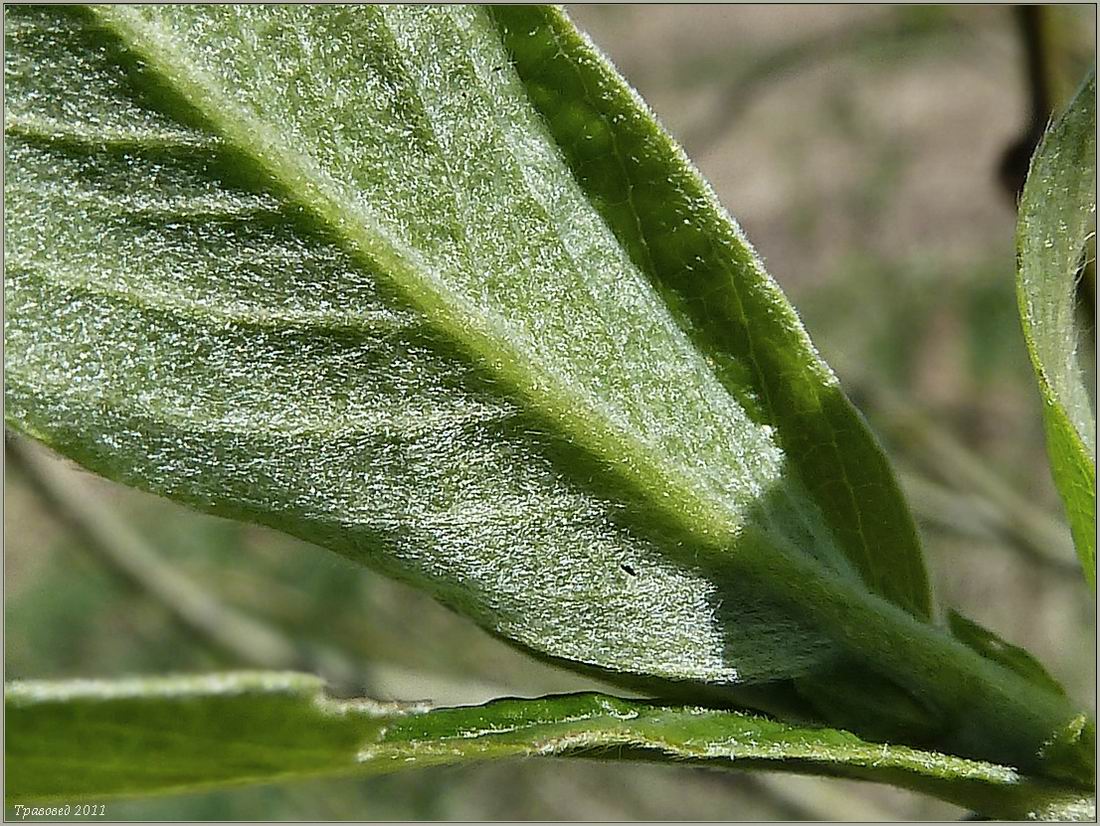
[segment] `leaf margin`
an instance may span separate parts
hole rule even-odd
[[[1089,238],[1095,236],[1096,196],[1096,125],[1095,114],[1096,74],[1091,69],[1062,115],[1047,129],[1032,158],[1021,199],[1016,232],[1018,308],[1026,344],[1043,402],[1042,412],[1051,472],[1063,503],[1086,581],[1096,590],[1096,488],[1095,415],[1089,408],[1076,355],[1074,309],[1074,278],[1076,266]],[[1054,199],[1077,198],[1072,203]]]
[[[204,719],[203,703],[237,703],[218,710],[237,712],[251,735],[268,744],[280,742],[279,726],[293,725],[298,714],[309,724],[351,728],[352,739],[342,735],[334,754],[315,752],[324,763],[319,771],[270,772],[104,791],[89,796],[96,799],[139,794],[171,793],[308,777],[352,775],[508,757],[613,757],[623,749],[645,759],[737,769],[766,769],[879,781],[912,788],[1004,817],[1063,817],[1089,806],[1082,791],[1024,777],[1011,767],[864,741],[844,731],[793,726],[751,713],[695,707],[671,707],[591,693],[561,695],[531,699],[504,698],[479,706],[432,708],[428,705],[330,699],[319,678],[294,672],[233,672],[119,680],[21,681],[5,685],[8,772],[7,805],[89,797],[88,788],[72,784],[82,765],[99,769],[120,757],[110,736],[133,736],[141,718],[122,728],[110,723],[125,716],[126,704],[161,706],[151,742],[161,745],[151,762],[171,762],[172,749],[207,744],[193,727],[196,720],[208,723],[208,737],[216,743],[220,738],[219,718]],[[33,715],[68,710],[77,704],[84,704],[84,716],[68,717],[52,733],[70,747],[80,743],[83,762],[66,760],[67,771],[48,775],[55,787],[29,794],[19,789],[21,760],[43,748],[53,753]],[[249,718],[250,710],[272,696],[290,703],[280,706],[281,716]],[[291,740],[282,743],[297,760]]]

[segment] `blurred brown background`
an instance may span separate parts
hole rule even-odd
[[[1095,6],[1049,7],[1029,23],[1047,96],[1044,102],[1029,77],[1026,14],[1007,7],[741,6],[582,6],[570,11],[636,87],[705,173],[802,314],[819,348],[886,443],[921,522],[939,599],[1035,652],[1079,702],[1095,704],[1095,604],[1080,576],[1046,464],[1038,397],[1017,321],[1013,276],[1014,205],[1005,153],[1030,132],[1038,107],[1060,105],[1095,58]],[[243,655],[249,631],[290,646],[299,661],[375,696],[470,703],[505,694],[533,695],[594,685],[526,659],[420,595],[286,536],[201,515],[56,465],[63,493],[99,512],[102,530],[138,555],[109,557],[58,519],[58,513],[14,466],[5,476],[6,678],[100,676],[256,666]],[[716,773],[677,767],[534,760],[108,804],[114,819],[807,819],[954,818],[961,812],[948,805],[888,788],[807,778]],[[233,621],[227,639],[213,639],[177,595],[188,580]]]

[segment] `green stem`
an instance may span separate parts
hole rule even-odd
[[[1010,765],[1030,774],[1070,779],[1087,789],[1092,788],[1094,759],[1090,745],[1071,737],[1060,748],[1052,749],[1055,738],[1063,738],[1089,720],[1063,697],[1046,690],[972,650],[940,628],[921,621],[895,605],[866,591],[858,582],[823,573],[816,562],[804,554],[737,554],[739,572],[750,571],[764,582],[787,582],[793,586],[786,600],[824,628],[854,656],[897,681],[943,715],[946,727],[938,746],[950,753]],[[746,533],[742,541],[775,543]]]

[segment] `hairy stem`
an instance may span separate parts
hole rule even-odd
[[[1051,750],[1052,741],[1080,728],[1092,733],[1094,723],[1064,699],[973,651],[940,628],[920,621],[896,606],[843,579],[824,573],[807,556],[794,552],[764,558],[760,554],[746,554],[738,559],[739,565],[754,570],[761,580],[797,583],[798,599],[786,595],[795,611],[812,605],[812,620],[824,626],[854,656],[897,681],[941,713],[947,726],[938,746],[951,753],[1011,765],[1029,773],[1070,779],[1089,789],[1095,772],[1090,735],[1069,738],[1068,750]],[[761,541],[746,535],[744,542]]]

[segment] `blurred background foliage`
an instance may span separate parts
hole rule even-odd
[[[886,443],[920,520],[940,602],[957,608],[1038,655],[1080,703],[1095,704],[1095,603],[1081,579],[1046,462],[1038,396],[1017,320],[1014,281],[1015,192],[1034,136],[1095,60],[1095,6],[1079,5],[1026,10],[1001,7],[582,6],[570,11],[642,94],[704,172],[802,314],[820,350]],[[49,458],[53,488],[42,491],[9,449],[5,488],[5,678],[106,676],[285,665],[321,671],[341,694],[464,703],[595,687],[595,683],[532,661],[415,592],[316,548],[270,531],[197,514],[163,500],[109,484]],[[671,766],[532,760],[107,804],[111,819],[809,819],[951,818],[960,813],[946,804],[887,788],[805,778],[718,773]],[[1087,277],[1082,286],[1083,320],[1094,326],[1092,288]]]

